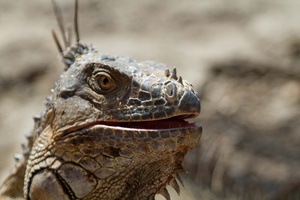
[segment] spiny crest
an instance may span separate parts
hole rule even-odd
[[[161,194],[164,198],[165,197],[166,200],[171,200],[170,194],[169,193],[167,189],[165,188],[164,188],[157,194]]]
[[[177,71],[175,67],[172,71],[172,74],[169,69],[165,70],[165,73],[164,73],[166,77],[167,77],[177,80],[182,86],[183,84],[183,80],[181,76],[177,77]]]
[[[62,36],[64,47],[64,49],[60,43],[59,40],[54,30],[52,30],[52,35],[59,52],[62,56],[63,60],[63,62],[65,65],[65,70],[67,70],[74,62],[76,57],[94,50],[91,46],[84,45],[80,43],[79,31],[78,26],[78,0],[75,0],[74,20],[73,25],[74,30],[75,34],[75,44],[73,45],[71,44],[72,40],[72,31],[70,27],[68,27],[66,32],[63,20],[61,11],[54,0],[52,0],[52,2],[54,13],[56,17],[59,29]]]
[[[174,178],[175,179],[171,179],[171,181],[169,183],[170,186],[174,188],[178,195],[180,195],[180,187],[176,179]]]
[[[176,176],[174,177],[169,181],[167,185],[168,185],[174,188],[174,189],[178,195],[179,197],[180,195],[180,187],[178,182],[180,182],[182,186],[183,187],[184,187],[181,177],[177,174],[173,176]],[[159,194],[163,196],[166,200],[171,200],[171,197],[169,192],[166,187],[164,187],[156,194]]]

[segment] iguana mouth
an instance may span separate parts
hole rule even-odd
[[[105,126],[105,128],[118,129],[129,129],[133,131],[146,131],[150,130],[155,131],[166,130],[170,129],[171,130],[176,130],[181,131],[187,129],[198,129],[202,126],[198,124],[193,122],[189,122],[188,119],[196,117],[198,115],[192,114],[186,114],[188,115],[183,115],[175,116],[170,118],[154,120],[136,121],[95,121],[78,125],[69,127],[67,129],[59,131],[60,132],[64,135],[77,131],[90,129],[96,126]]]
[[[195,123],[191,123],[186,120],[188,118],[190,118],[190,116],[177,116],[179,117],[174,117],[166,119],[156,120],[149,121],[129,122],[104,122],[99,124],[101,124],[109,126],[116,126],[125,128],[138,129],[149,129],[153,130],[170,129],[193,127],[195,126]]]

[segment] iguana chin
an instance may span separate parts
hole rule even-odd
[[[5,198],[47,199],[154,199],[156,194],[161,194],[167,199],[171,199],[165,186],[170,185],[179,193],[180,191],[178,181],[182,180],[177,174],[184,171],[181,165],[185,154],[197,144],[202,132],[202,126],[193,123],[189,123],[186,119],[198,116],[200,112],[200,101],[192,85],[177,75],[175,67],[171,72],[167,65],[150,61],[139,62],[127,57],[119,57],[100,54],[92,47],[80,43],[77,25],[77,16],[78,4],[76,0],[75,7],[75,23],[76,43],[71,47],[68,38],[63,39],[67,49],[63,51],[54,31],[53,36],[62,55],[63,61],[66,66],[65,70],[55,85],[52,95],[46,99],[46,110],[41,116],[35,117],[35,125],[31,134],[27,135],[28,144],[24,146],[24,153],[17,166],[1,187],[0,194]],[[59,9],[53,1],[54,8],[62,33],[66,36]]]

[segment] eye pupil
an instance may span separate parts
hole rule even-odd
[[[105,79],[104,77],[102,81],[104,85],[108,85],[109,84],[109,80],[106,76]]]

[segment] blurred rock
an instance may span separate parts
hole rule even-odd
[[[300,75],[279,66],[275,67],[268,67],[258,63],[254,63],[250,60],[231,60],[215,64],[212,68],[205,84],[200,91],[204,113],[201,122],[204,126],[204,133],[198,149],[188,156],[186,165],[195,176],[198,183],[205,185],[220,195],[227,196],[232,194],[240,199],[300,199],[300,86]]]

